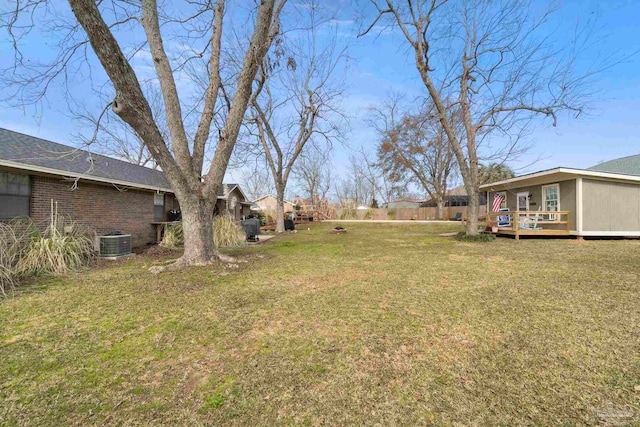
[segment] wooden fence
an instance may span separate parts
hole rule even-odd
[[[353,219],[389,220],[435,220],[437,217],[437,209],[434,207],[426,207],[422,208],[379,208],[357,211],[357,218],[350,218]],[[462,207],[444,207],[443,219],[448,220],[455,217],[457,213],[462,213],[463,218],[467,218],[467,206]],[[486,206],[484,205],[479,207],[479,217],[482,218],[486,215]],[[336,212],[335,219],[341,219],[341,211],[339,208]]]

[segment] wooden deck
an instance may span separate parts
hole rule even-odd
[[[567,236],[570,234],[569,211],[507,211],[503,212],[492,212],[487,214],[487,226],[492,228],[492,234],[514,235],[516,240],[521,236]]]

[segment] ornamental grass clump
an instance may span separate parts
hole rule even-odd
[[[56,204],[52,201],[50,218],[46,226],[39,227],[29,218],[23,218],[15,219],[7,223],[0,223],[0,294],[4,295],[13,290],[20,279],[27,276],[38,274],[64,274],[91,265],[94,261],[96,256],[94,244],[96,234],[93,230],[58,214]]]
[[[90,228],[57,213],[57,205],[52,201],[50,221],[42,233],[36,226],[28,227],[30,236],[29,243],[20,255],[15,268],[18,275],[22,276],[38,274],[47,274],[60,275],[89,266],[95,261],[96,255],[94,244],[97,233]]]
[[[184,246],[184,238],[183,229],[181,224],[175,224],[167,227],[162,240],[159,245],[166,248],[173,249],[180,248]]]
[[[23,248],[28,244],[28,238],[25,244],[23,237],[23,231],[24,227],[20,226],[19,221],[13,221],[9,223],[0,223],[0,294],[5,295],[14,289],[17,278],[16,266]]]
[[[213,221],[213,239],[216,247],[237,247],[242,245],[244,241],[244,233],[241,227],[237,225],[232,217],[228,214],[224,214],[214,216]],[[162,240],[160,246],[170,249],[175,249],[184,247],[184,236],[183,229],[181,224],[176,224],[170,226],[166,229]]]
[[[213,225],[214,243],[216,247],[237,247],[242,245],[245,239],[244,233],[241,227],[237,225],[231,215],[226,214],[214,216]]]

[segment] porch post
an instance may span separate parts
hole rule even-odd
[[[576,179],[576,231],[579,238],[582,236],[583,230],[583,181],[581,176]]]

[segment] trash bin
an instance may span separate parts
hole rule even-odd
[[[284,219],[284,225],[285,231],[294,231],[295,229],[295,225],[294,221],[290,219],[286,219],[285,221]]]

